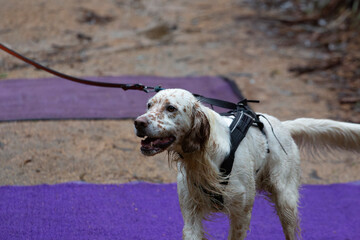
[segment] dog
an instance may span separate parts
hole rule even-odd
[[[141,153],[147,156],[151,156],[167,150],[171,161],[176,161],[178,170],[177,181],[177,188],[182,215],[184,220],[183,239],[204,239],[205,232],[202,225],[202,220],[215,212],[224,212],[230,218],[230,227],[228,239],[244,239],[249,229],[251,214],[255,196],[257,192],[265,192],[270,201],[274,203],[275,208],[281,222],[285,238],[289,240],[301,238],[298,213],[298,209],[300,178],[300,147],[309,147],[312,151],[331,150],[348,150],[360,153],[360,125],[324,119],[320,120],[305,118],[282,122],[270,115],[262,114],[259,119],[264,123],[263,133],[258,127],[250,127],[245,137],[236,149],[234,164],[226,185],[222,184],[223,178],[219,171],[219,167],[230,151],[230,133],[229,126],[232,121],[232,117],[222,116],[204,105],[188,91],[180,89],[167,89],[159,92],[148,101],[146,113],[138,117],[134,122],[136,136],[144,138],[141,142]],[[214,196],[223,196],[223,203],[217,202]]]

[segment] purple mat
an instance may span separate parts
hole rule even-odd
[[[143,92],[130,90],[125,92],[121,89],[111,88],[104,88],[84,85],[57,78],[47,78],[45,79],[22,79],[4,80],[0,81],[0,121],[23,120],[56,119],[103,119],[134,118],[145,111],[147,99],[154,94],[147,94]],[[180,77],[176,78],[156,77],[134,77],[124,76],[122,77],[93,77],[88,79],[99,81],[122,83],[140,83],[149,86],[153,86],[160,85],[165,88],[182,88],[201,95],[235,102],[241,98],[240,92],[231,81],[220,77]]]
[[[0,187],[0,239],[8,240],[17,239],[65,239],[69,240],[94,239],[147,239],[151,240],[166,239],[181,239],[183,223],[179,207],[175,184],[162,184],[134,183],[118,185],[103,185],[68,183],[56,185],[24,186],[20,187],[12,186],[6,186]],[[336,185],[317,186],[305,185],[301,191],[302,196],[300,205],[302,234],[304,239],[309,240],[351,240],[360,239],[360,185],[352,184],[334,184]],[[284,239],[279,221],[272,208],[267,201],[260,197],[256,198],[250,232],[247,239],[268,240],[275,240]],[[211,239],[227,239],[228,222],[224,216],[220,215],[214,221],[205,223]]]

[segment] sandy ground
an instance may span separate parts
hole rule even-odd
[[[16,1],[0,0],[0,41],[8,45],[29,57],[68,74],[79,76],[140,75],[173,76],[204,75],[224,75],[233,78],[248,99],[260,99],[261,103],[253,106],[254,110],[272,114],[283,120],[301,117],[327,118],[346,121],[359,119],[360,113],[354,113],[338,102],[336,89],[320,84],[309,76],[297,77],[288,72],[289,66],[305,63],[324,54],[312,49],[293,46],[282,47],[282,39],[273,37],[272,31],[267,22],[241,18],[255,12],[241,1],[229,0],[172,1],[168,0],[114,0],[98,1],[46,0]],[[37,121],[0,123],[0,185],[16,185],[49,184],[71,181],[80,181],[100,183],[120,183],[132,181],[175,182],[176,170],[169,167],[166,153],[148,159],[139,153],[140,142],[133,132],[132,120],[104,121]],[[312,157],[304,157],[302,163],[303,183],[322,184],[359,180],[360,161],[358,155],[340,154],[335,156],[319,159]],[[0,79],[48,77],[47,73],[35,69],[0,51]]]

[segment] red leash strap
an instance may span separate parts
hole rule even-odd
[[[117,88],[121,88],[124,90],[138,90],[146,92],[154,91],[157,92],[163,89],[160,86],[152,87],[145,86],[141,84],[126,84],[116,83],[100,82],[83,79],[71,76],[54,70],[46,67],[20,54],[0,43],[0,49],[17,58],[37,68],[47,72],[58,77],[69,80],[75,82],[88,85],[100,87]]]

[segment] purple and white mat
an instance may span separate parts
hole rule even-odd
[[[46,239],[77,240],[117,239],[136,240],[181,239],[183,222],[178,202],[175,184],[132,183],[117,185],[105,185],[70,183],[54,185],[22,186],[0,186],[0,240]],[[152,94],[135,91],[124,92],[120,89],[99,88],[70,82],[57,78],[0,80],[0,121],[68,119],[106,119],[133,118],[145,111],[146,101]],[[360,240],[360,184],[336,184],[320,186],[304,185],[301,191],[300,209],[302,234],[304,240]],[[242,97],[239,90],[228,80],[218,77],[193,77],[173,78],[151,77],[99,77],[90,79],[110,82],[139,83],[150,86],[161,85],[166,88],[180,87],[205,96],[236,102]],[[264,198],[258,196],[254,206],[250,232],[247,239],[270,240],[284,239],[279,221],[273,209]],[[210,239],[227,239],[228,221],[223,215],[218,215],[214,220],[205,224]]]
[[[82,119],[108,119],[133,118],[146,111],[146,102],[154,93],[149,94],[139,91],[129,90],[125,92],[121,89],[115,88],[105,88],[90,86],[72,82],[58,78],[46,78],[42,79],[20,79],[4,80],[0,81],[0,121],[27,120]],[[119,77],[94,77],[88,78],[91,80],[116,83],[127,83],[132,84],[139,83],[149,86],[155,86],[160,85],[164,88],[182,88],[204,96],[236,102],[242,98],[241,93],[231,80],[220,77],[172,77],[123,76]]]
[[[140,239],[156,240],[163,239],[181,239],[183,222],[179,206],[175,184],[164,184],[134,183],[115,185],[105,185],[70,183],[65,184],[29,186],[0,186],[0,239],[6,240],[35,239],[65,239],[70,240],[95,239]],[[303,240],[353,240],[360,239],[360,186],[355,184],[335,184],[333,185],[318,186],[306,185],[302,187],[300,209]],[[261,197],[256,197],[251,223],[251,230],[246,239],[269,240],[275,240],[284,239],[278,218],[267,200]],[[213,222],[204,222],[210,239],[227,239],[228,221],[224,215],[218,215]]]

